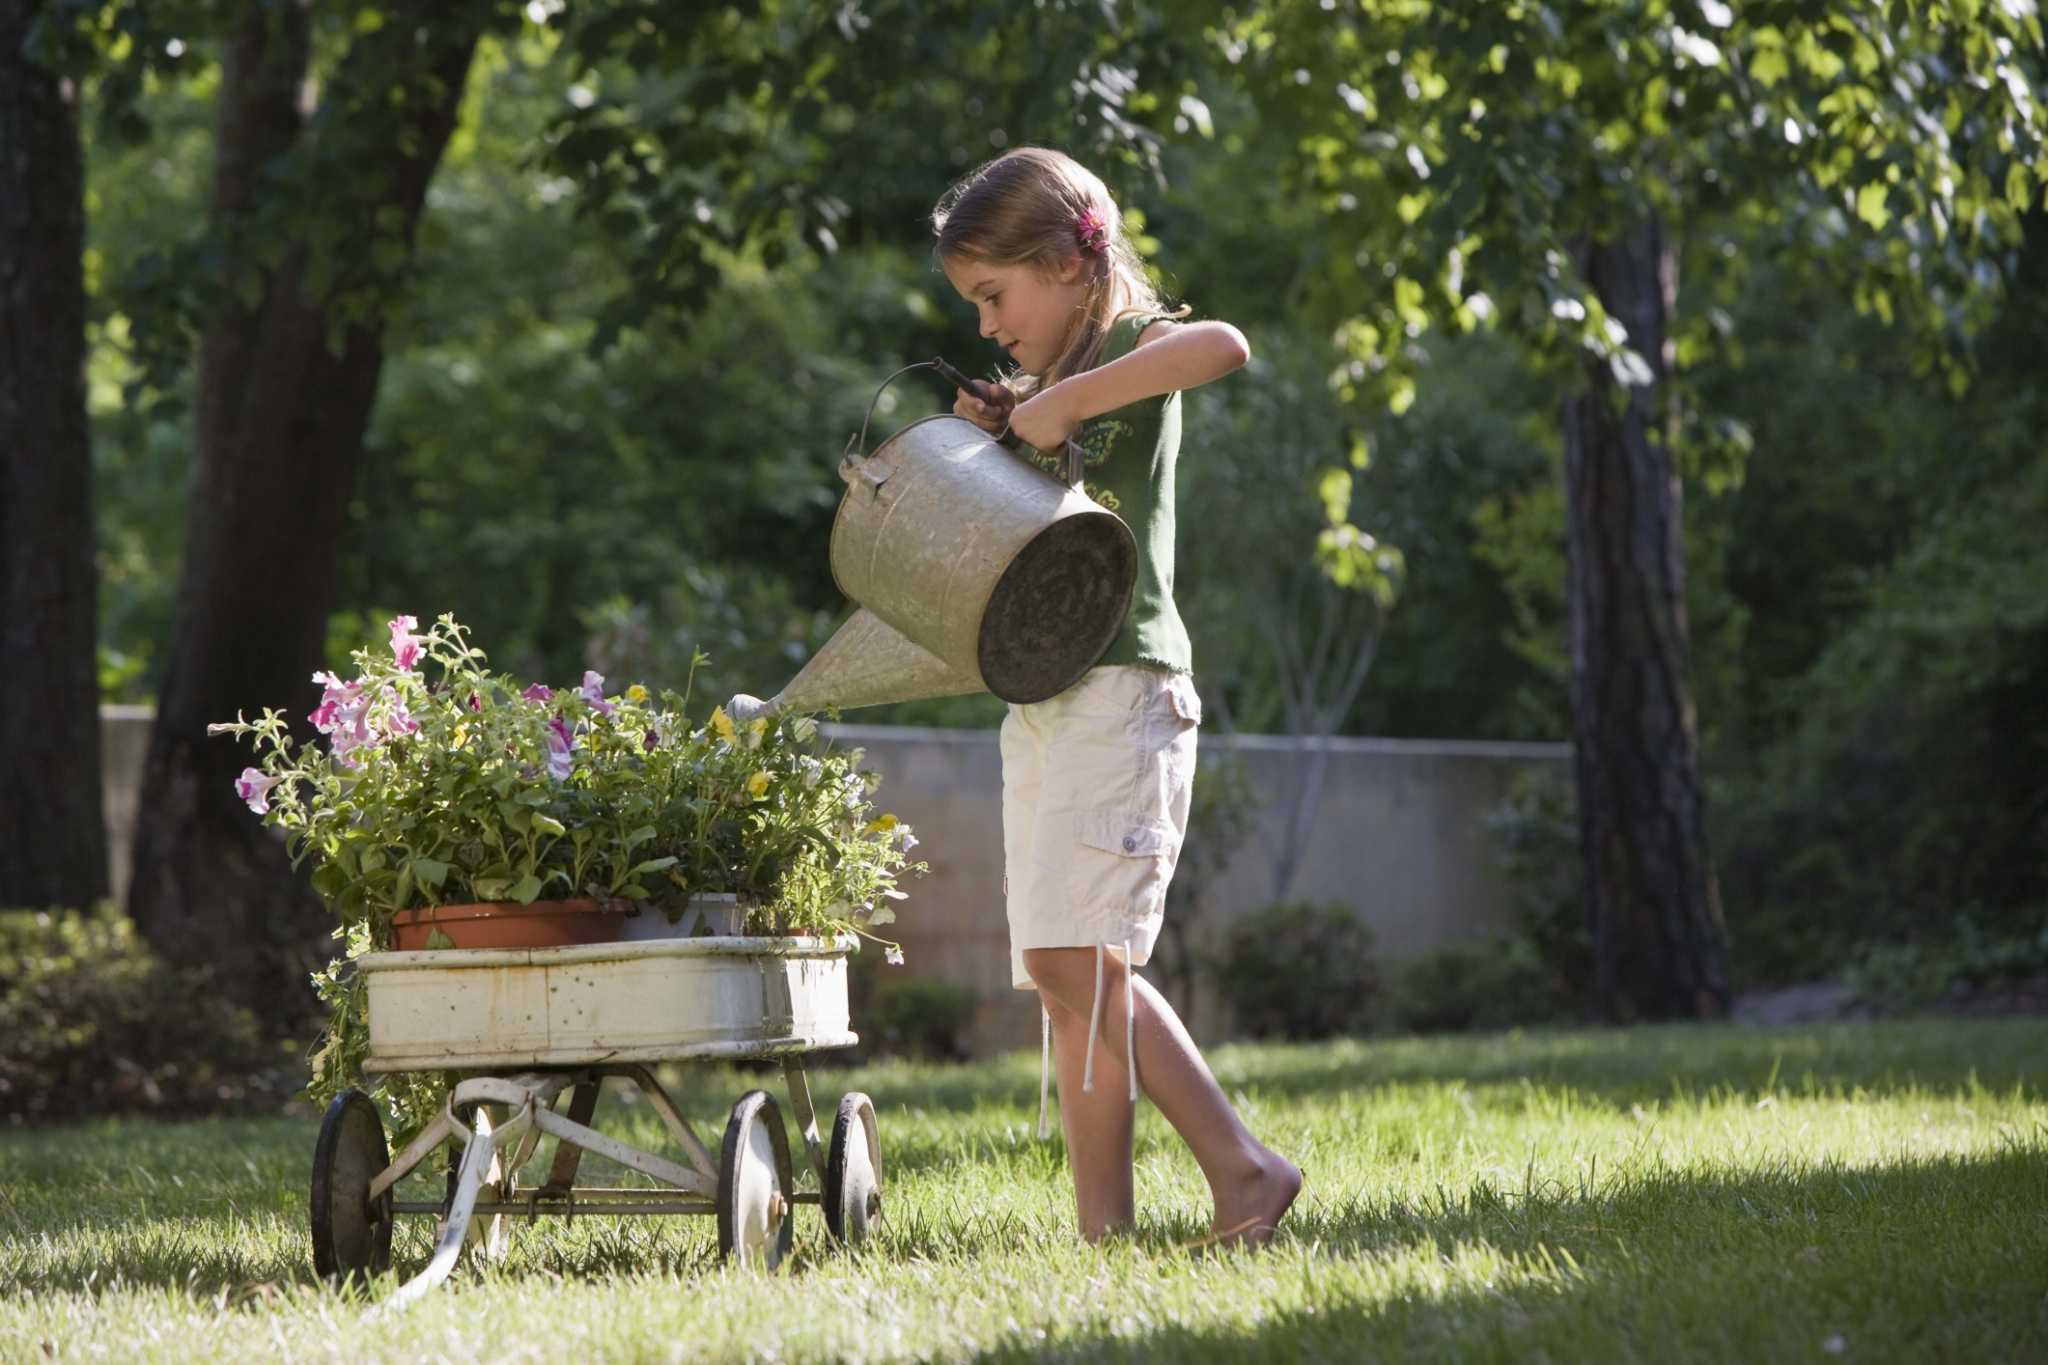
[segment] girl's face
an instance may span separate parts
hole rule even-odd
[[[978,309],[981,336],[995,340],[1023,371],[1043,376],[1060,354],[1087,293],[1078,254],[1050,275],[1029,264],[998,265],[968,257],[947,257],[941,262],[945,275],[959,294]]]

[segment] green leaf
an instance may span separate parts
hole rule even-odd
[[[680,860],[674,856],[666,856],[660,858],[644,861],[634,866],[628,874],[635,876],[647,872],[664,870],[677,864]]]
[[[415,880],[425,885],[438,889],[443,885],[449,871],[449,864],[438,860],[422,857],[413,860],[411,870]]]
[[[529,904],[538,898],[543,887],[542,879],[529,873],[510,889],[508,898],[524,904]]]
[[[532,813],[531,822],[533,828],[555,836],[561,836],[567,833],[566,827],[558,820],[544,813],[536,811]]]
[[[480,901],[497,901],[506,899],[513,882],[508,878],[478,877],[471,882],[473,892]]]
[[[1881,182],[1871,182],[1858,191],[1855,203],[1856,216],[1875,230],[1881,231],[1887,224],[1891,216],[1886,207],[1887,187]]]

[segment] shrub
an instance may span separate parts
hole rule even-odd
[[[1231,924],[1220,956],[1209,961],[1210,969],[1241,1030],[1253,1037],[1311,1039],[1366,1031],[1376,1002],[1377,982],[1371,930],[1354,910],[1342,904],[1282,903],[1264,908]]]
[[[1593,960],[1582,895],[1583,874],[1572,775],[1565,765],[1548,765],[1519,775],[1505,799],[1487,815],[1485,823],[1506,876],[1517,933],[1548,980],[1558,1008],[1575,1012],[1591,997]]]
[[[2035,935],[1994,935],[1981,930],[1974,919],[1964,915],[1945,938],[1916,943],[1871,944],[1858,952],[1839,975],[1861,1005],[1880,1012],[1897,1013],[1926,1008],[1956,995],[2005,988],[2048,973],[2048,919]]]
[[[1402,972],[1395,994],[1394,1017],[1400,1028],[1418,1032],[1484,1030],[1556,1022],[1570,1014],[1554,977],[1527,939],[1507,937],[1454,946],[1415,959]]]
[[[968,1040],[981,999],[973,988],[924,975],[912,975],[899,966],[886,965],[883,953],[866,948],[852,956],[849,968],[849,999],[853,1029],[860,1035],[859,1058],[898,1056],[941,1061],[962,1061],[972,1056]]]
[[[165,965],[135,932],[132,923],[109,904],[93,910],[0,911],[0,1111],[10,1123],[64,1121],[122,1111],[175,1115],[242,1107],[275,1107],[298,1088],[302,1053],[297,1041],[265,1039],[251,1013],[228,1003],[203,975]]]

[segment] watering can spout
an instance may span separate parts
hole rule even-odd
[[[864,607],[855,612],[787,685],[767,700],[740,693],[727,702],[726,711],[736,724],[743,724],[760,715],[785,709],[807,712],[829,708],[842,709],[986,691],[986,686],[978,673],[951,665],[899,632]]]

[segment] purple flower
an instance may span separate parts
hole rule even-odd
[[[536,683],[529,686],[520,693],[521,699],[537,702],[545,702],[552,699],[553,691],[545,685]]]
[[[547,745],[549,749],[548,770],[551,777],[558,781],[566,779],[574,768],[572,755],[576,747],[575,737],[561,717],[552,717],[548,723]]]
[[[237,797],[246,802],[253,813],[261,815],[269,811],[268,792],[280,781],[279,777],[265,775],[258,768],[246,767],[235,783]]]
[[[411,670],[419,660],[421,653],[420,639],[411,633],[418,625],[416,618],[410,615],[399,615],[389,622],[392,647],[397,665],[401,670]]]
[[[480,713],[483,708],[479,693],[473,692],[468,695],[467,702],[467,708],[473,713]]]
[[[647,752],[653,752],[658,746],[659,742],[658,733],[651,728],[644,733],[643,740],[643,749]]]
[[[594,670],[587,670],[584,674],[579,693],[587,703],[601,715],[611,715],[615,710],[614,706],[605,700],[603,694],[604,677]]]

